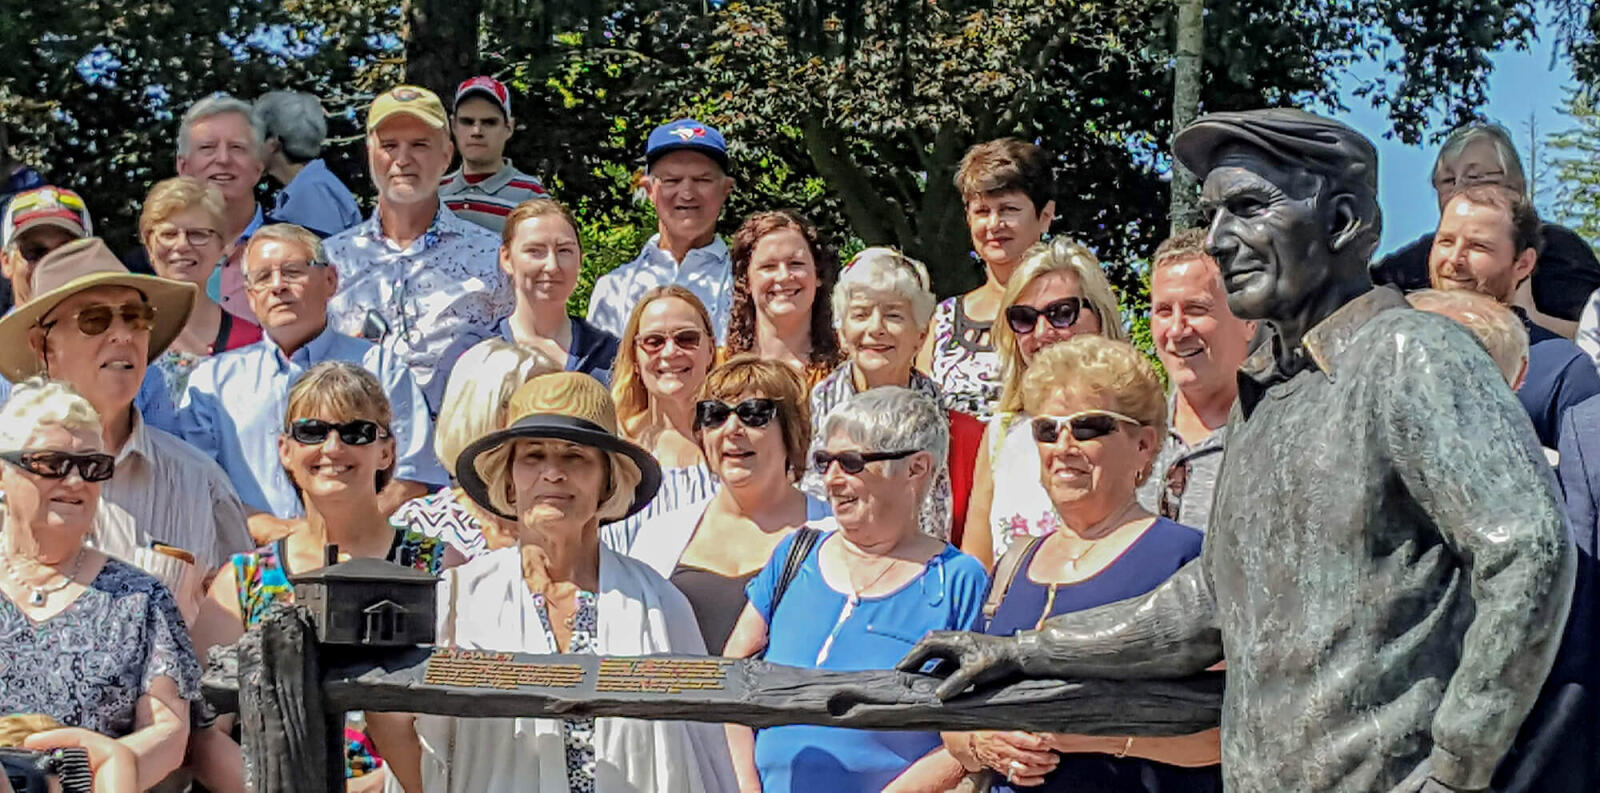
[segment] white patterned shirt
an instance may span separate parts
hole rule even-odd
[[[591,296],[587,321],[597,328],[621,338],[633,308],[645,292],[657,286],[676,284],[687,288],[703,302],[711,317],[714,330],[720,342],[724,338],[731,309],[733,286],[730,251],[720,236],[704,247],[690,250],[680,264],[658,245],[660,238],[658,234],[651,237],[636,259],[615,269],[598,279]]]
[[[406,362],[433,415],[437,412],[451,369],[461,353],[481,340],[495,336],[499,320],[514,309],[514,294],[498,263],[499,238],[481,227],[464,221],[441,204],[430,229],[404,250],[383,234],[376,209],[368,220],[325,241],[324,250],[339,274],[339,290],[328,306],[330,321],[337,332],[378,342]]]

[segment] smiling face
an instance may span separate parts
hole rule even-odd
[[[1228,295],[1229,308],[1238,318],[1254,320],[1288,319],[1300,315],[1314,298],[1328,292],[1336,274],[1329,246],[1332,218],[1326,218],[1318,198],[1320,179],[1302,169],[1286,166],[1255,149],[1233,144],[1224,150],[1207,176],[1202,191],[1202,210],[1214,213],[1208,232],[1208,251],[1219,266]]]
[[[760,238],[753,247],[748,272],[749,289],[757,312],[774,319],[799,316],[809,317],[816,298],[818,279],[816,264],[807,240],[799,231],[791,228],[780,228]]]
[[[1151,276],[1151,332],[1158,356],[1176,387],[1214,389],[1233,379],[1245,359],[1254,328],[1253,324],[1236,318],[1229,310],[1217,268],[1208,258],[1196,257],[1156,268]]]
[[[1523,189],[1522,181],[1515,172],[1509,172],[1500,150],[1488,135],[1479,135],[1470,141],[1451,157],[1441,159],[1436,165],[1432,180],[1441,213],[1454,192],[1467,187],[1483,184],[1496,184],[1505,185],[1519,191]]]
[[[821,475],[835,517],[841,528],[848,532],[898,525],[917,525],[918,496],[925,488],[922,482],[932,473],[931,456],[923,451],[903,459],[870,462],[857,474],[846,473],[839,463],[832,464]],[[827,439],[823,449],[834,455],[848,452],[901,451],[864,448],[841,430]]]
[[[1119,421],[1113,433],[1078,442],[1070,431],[1063,430],[1055,443],[1036,443],[1040,461],[1040,482],[1060,514],[1071,524],[1082,525],[1098,521],[1132,502],[1142,473],[1148,468],[1158,449],[1155,429]],[[1036,415],[1067,416],[1086,410],[1119,411],[1110,396],[1101,392],[1078,393],[1074,388],[1058,389],[1040,404]]]
[[[325,324],[327,305],[337,288],[337,273],[333,267],[311,267],[309,253],[300,245],[275,238],[255,242],[248,250],[244,262],[247,283],[252,283],[254,274],[272,273],[260,288],[249,286],[247,294],[253,313],[264,330],[278,338],[297,338],[313,334]],[[303,274],[303,278],[288,277],[284,273]]]
[[[1035,355],[1049,345],[1066,340],[1082,333],[1100,333],[1102,329],[1100,318],[1084,303],[1074,323],[1068,328],[1056,328],[1041,314],[1036,321],[1032,333],[1014,333],[1018,351],[1025,365],[1031,365]],[[1068,272],[1057,270],[1040,275],[1022,289],[1013,305],[1031,307],[1041,311],[1052,303],[1070,297],[1085,297],[1076,276]]]
[[[512,122],[505,117],[499,105],[482,96],[475,95],[464,98],[457,104],[451,123],[455,141],[463,159],[474,166],[499,169],[505,146],[512,133]]]
[[[205,286],[223,255],[225,245],[221,230],[216,228],[212,218],[203,208],[197,206],[185,209],[154,225],[146,236],[145,245],[152,265],[159,276]]]
[[[993,193],[974,196],[965,202],[965,214],[974,250],[988,266],[1002,268],[1008,274],[1020,261],[1026,251],[1040,240],[1052,221],[1055,208],[1054,201],[1050,201],[1042,208],[1036,207],[1023,190],[1006,190]]]
[[[436,202],[439,184],[451,161],[453,149],[443,130],[433,128],[418,117],[405,113],[396,113],[383,121],[367,138],[369,169],[381,201],[393,204],[409,204]]]
[[[646,184],[649,197],[655,209],[660,227],[679,240],[699,240],[712,236],[724,202],[731,193],[733,183],[716,163],[707,156],[690,151],[680,150],[664,155],[650,166]]]
[[[279,435],[279,460],[308,503],[345,499],[377,499],[378,472],[392,469],[395,463],[395,443],[392,433],[380,432],[377,440],[367,444],[350,444],[345,442],[337,431],[331,431],[322,444],[303,444],[286,434]],[[336,424],[363,418],[376,421],[374,417],[337,415],[325,410],[309,410],[303,415],[294,415],[291,420],[316,419]]]
[[[500,249],[500,267],[511,278],[519,302],[564,306],[576,285],[582,261],[582,254],[578,235],[565,218],[558,214],[546,214],[525,219],[518,224],[511,242]]]
[[[700,442],[708,467],[725,485],[737,487],[750,483],[768,481],[773,474],[781,475],[787,468],[787,453],[781,427],[782,419],[776,416],[761,427],[749,427],[735,414],[731,414],[722,425],[702,429]],[[747,399],[766,397],[764,393],[750,391],[720,401],[736,406]]]
[[[582,526],[596,519],[599,505],[604,498],[609,463],[604,453],[594,448],[554,439],[519,439],[513,442],[510,457],[510,484],[513,495],[511,502],[523,526],[561,524]]]
[[[688,303],[675,297],[664,297],[651,302],[641,311],[639,327],[635,339],[640,378],[651,398],[678,400],[692,399],[704,380],[714,360],[714,340],[697,313]],[[699,344],[693,349],[683,348],[676,339],[682,331],[694,331],[700,334]],[[651,337],[664,337],[667,341],[658,351],[651,352],[639,347],[638,341]]]
[[[909,370],[925,334],[925,329],[917,327],[911,302],[897,293],[857,289],[852,294],[844,315],[840,320],[839,333],[842,345],[855,366],[868,378],[875,380],[878,373],[894,373]]]
[[[1491,205],[1475,203],[1463,195],[1457,195],[1447,203],[1433,242],[1429,258],[1430,282],[1434,288],[1445,290],[1467,290],[1483,294],[1505,304],[1510,303],[1520,282],[1532,273],[1538,257],[1534,249],[1516,250],[1513,225],[1509,211]]]
[[[144,304],[144,298],[138,291],[127,287],[103,286],[81,291],[58,304],[29,335],[36,354],[42,353],[50,376],[68,383],[104,414],[126,408],[138,392],[145,375],[150,339],[150,328],[135,329],[115,310],[107,331],[91,336],[83,333],[75,316],[90,306],[110,306],[118,309],[129,304]]]
[[[199,178],[216,187],[230,206],[240,202],[254,204],[254,188],[261,178],[264,166],[250,120],[239,113],[227,112],[198,120],[189,126],[189,153],[178,156],[177,169],[179,175]]]
[[[0,488],[4,493],[9,519],[28,527],[33,538],[42,545],[77,546],[92,528],[100,491],[100,483],[85,482],[75,467],[66,478],[54,479],[37,476],[9,463],[0,463]],[[72,433],[59,424],[47,423],[35,427],[23,449],[34,451],[58,451],[82,454],[103,452],[103,447],[99,432],[81,430]]]

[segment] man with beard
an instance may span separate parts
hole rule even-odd
[[[942,698],[1013,676],[1135,678],[1188,676],[1214,665],[1227,647],[1226,690],[1221,718],[1223,775],[1230,793],[1471,791],[1485,788],[1539,692],[1560,638],[1572,591],[1574,559],[1551,472],[1533,442],[1528,419],[1481,345],[1451,319],[1409,308],[1397,289],[1374,289],[1366,265],[1379,236],[1375,150],[1367,139],[1345,125],[1292,109],[1207,114],[1178,134],[1174,144],[1176,159],[1204,179],[1203,204],[1211,218],[1207,248],[1220,267],[1233,314],[1268,325],[1268,337],[1243,365],[1203,555],[1146,596],[1047,620],[1040,629],[1004,638],[949,632],[931,634],[900,665],[909,672],[936,658],[954,669],[937,689]]]

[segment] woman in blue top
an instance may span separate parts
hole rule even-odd
[[[1013,545],[998,565],[986,633],[1003,636],[1037,628],[1047,618],[1143,595],[1200,554],[1203,536],[1198,531],[1150,514],[1137,503],[1137,489],[1148,475],[1165,433],[1166,403],[1156,374],[1144,355],[1125,343],[1086,333],[1041,351],[1023,379],[1022,395],[1039,455],[1042,483],[1060,519],[1060,529],[1046,537]],[[995,790],[1073,791],[1077,793],[1206,793],[1220,790],[1218,730],[1213,729],[1193,735],[1167,738],[1102,737],[989,731],[944,734],[945,746],[968,771],[1004,778]]]
[[[919,507],[947,455],[947,417],[932,401],[905,388],[886,386],[859,394],[830,414],[822,428],[825,444],[813,456],[813,465],[821,471],[838,528],[815,540],[779,602],[774,595],[799,531],[779,543],[764,570],[745,588],[749,601],[725,648],[727,657],[749,657],[765,649],[767,661],[794,666],[840,670],[888,669],[929,630],[966,630],[976,625],[988,579],[979,562],[919,530]],[[959,780],[962,770],[933,733],[870,731],[798,725],[763,729],[753,737],[749,728],[729,725],[729,743],[742,790],[781,793],[792,791],[945,791]]]

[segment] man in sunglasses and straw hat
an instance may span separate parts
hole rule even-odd
[[[253,548],[241,503],[218,465],[168,432],[146,425],[134,402],[149,362],[162,353],[185,325],[194,297],[194,285],[128,272],[101,239],[92,237],[71,242],[42,257],[31,274],[31,298],[0,320],[0,373],[13,382],[40,375],[67,382],[93,405],[101,417],[106,450],[116,457],[115,477],[103,484],[91,544],[149,571],[170,587],[191,619],[201,583],[232,554]]]

